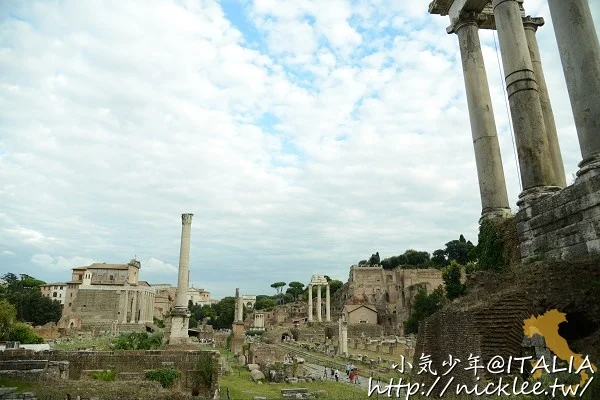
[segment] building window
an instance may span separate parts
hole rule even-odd
[[[113,275],[110,275],[109,278],[109,280],[114,280],[114,279]]]
[[[73,303],[68,303],[68,306],[71,307],[71,304]]]
[[[54,299],[55,298],[57,297],[57,293],[55,291],[53,294]]]

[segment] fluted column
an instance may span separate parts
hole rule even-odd
[[[508,198],[500,148],[497,133],[491,98],[479,36],[479,29],[477,23],[477,15],[473,13],[463,14],[463,15],[448,28],[448,33],[456,33],[459,40],[463,71],[476,163],[482,209],[481,215],[483,219],[510,215],[511,211]]]
[[[320,283],[317,287],[317,320],[318,322],[322,322],[322,306],[321,297],[322,293],[321,291],[321,287]]]
[[[175,309],[183,311],[187,310],[188,306],[187,301],[187,294],[189,283],[190,246],[191,232],[191,226],[193,214],[182,214],[182,228],[178,278],[178,283]]]
[[[313,322],[313,311],[312,292],[312,284],[309,284],[308,287],[308,322]]]
[[[578,176],[600,167],[600,46],[589,4],[587,0],[549,0],[548,2],[566,82],[575,123],[581,152],[583,158],[579,165]]]
[[[519,196],[518,206],[526,207],[538,199],[552,194],[560,189],[556,179],[545,129],[544,120],[537,83],[531,59],[519,6],[518,0],[492,0],[493,10],[500,46],[508,96],[517,147],[523,191]]]
[[[132,315],[131,323],[136,323],[139,321],[138,306],[138,292],[136,289],[133,294],[133,304],[132,311],[133,317]]]
[[[330,294],[330,286],[331,285],[327,284],[326,289],[326,321],[329,322],[331,321],[331,313]]]
[[[126,288],[124,291],[124,304],[123,311],[124,309],[124,314],[122,317],[122,322],[123,324],[127,323],[127,319],[129,307],[129,303],[128,292],[129,292]]]
[[[526,17],[523,20],[528,46],[539,93],[545,128],[553,167],[558,186],[563,187],[567,186],[565,170],[560,148],[555,120],[551,103],[542,66],[540,52],[536,36],[537,29],[545,23],[543,18],[536,18]]]

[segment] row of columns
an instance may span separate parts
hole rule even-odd
[[[492,0],[493,15],[498,35],[505,75],[506,86],[516,141],[523,191],[519,196],[518,206],[524,207],[537,199],[551,194],[566,186],[566,179],[554,117],[544,77],[536,34],[538,27],[544,23],[542,18],[522,18],[519,0]],[[600,53],[598,41],[587,0],[549,0],[550,7],[576,124],[583,159],[579,175],[597,167],[600,163]],[[510,209],[489,88],[479,38],[479,13],[463,12],[448,29],[448,33],[456,33],[459,41],[475,154],[482,206],[482,219],[510,214]]]
[[[308,284],[308,322],[313,322],[313,294],[312,290],[313,284]],[[329,284],[326,284],[326,302],[326,314],[325,319],[327,322],[331,322],[331,313],[330,288]],[[322,310],[321,295],[322,297],[321,287],[322,285],[317,285],[317,322],[322,322]]]
[[[153,314],[154,295],[152,292],[146,291],[142,291],[135,289],[124,289],[124,297],[121,322],[124,323],[138,323],[142,324],[146,322],[152,322],[154,313]]]

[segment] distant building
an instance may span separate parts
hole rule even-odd
[[[43,296],[47,297],[53,300],[59,301],[64,306],[67,293],[67,283],[63,282],[57,282],[41,285],[40,286],[41,292]]]
[[[71,281],[67,283],[63,313],[59,326],[66,327],[78,327],[97,328],[103,330],[113,329],[115,325],[126,326],[127,329],[134,328],[133,324],[139,325],[141,330],[145,323],[153,321],[153,310],[155,291],[147,282],[139,281],[140,261],[132,260],[126,264],[117,264],[95,263],[88,266],[73,268]]]
[[[247,309],[253,309],[256,302],[256,295],[242,295],[242,301],[244,305]]]
[[[187,294],[188,298],[188,302],[191,301],[195,305],[206,306],[204,305],[211,306],[210,292],[206,291],[201,288],[196,288],[192,287],[188,289],[188,293]]]
[[[362,304],[363,305],[344,305],[342,312],[345,316],[345,320],[350,324],[377,324],[377,315],[378,315],[376,307],[374,306]]]

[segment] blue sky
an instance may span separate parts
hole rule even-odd
[[[71,268],[95,262],[125,263],[135,255],[142,261],[142,280],[176,284],[181,214],[192,211],[191,283],[210,291],[218,298],[233,294],[237,286],[246,294],[270,293],[272,281],[309,281],[311,274],[324,274],[346,281],[349,266],[377,251],[385,258],[412,248],[433,251],[462,234],[475,242],[480,202],[457,38],[444,32],[449,19],[427,14],[428,1],[351,0],[263,0],[35,1],[2,1],[0,11],[0,272],[27,273],[48,281],[68,280]],[[568,178],[576,171],[580,155],[549,13],[545,0],[527,0],[527,13],[547,19],[538,36]],[[494,106],[510,200],[514,208],[520,191],[492,33],[480,33]],[[597,21],[598,4],[592,6]]]

